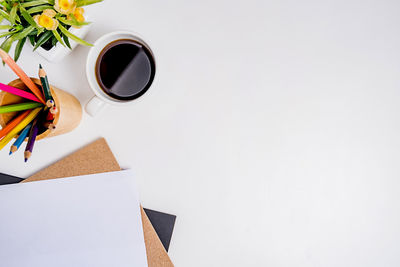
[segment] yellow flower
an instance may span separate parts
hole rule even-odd
[[[75,0],[55,0],[55,2],[54,9],[58,11],[59,13],[67,15],[72,13],[74,12],[76,7],[76,3]]]
[[[50,9],[45,9],[41,15],[35,15],[33,18],[39,27],[45,28],[48,30],[56,30],[59,24],[58,20],[57,20],[53,18],[56,14],[56,13],[54,10]]]
[[[80,7],[79,7],[77,8],[76,8],[72,15],[75,17],[76,21],[80,22],[84,22],[85,20],[83,13],[84,15],[84,9]],[[69,20],[72,20],[72,18],[71,14],[67,16],[68,21]],[[75,28],[79,28],[82,26],[72,26]]]
[[[75,9],[74,14],[73,14],[77,21],[80,22],[84,22],[85,19],[83,15],[84,13],[84,9],[80,7],[79,7]]]

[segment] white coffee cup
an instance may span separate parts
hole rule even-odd
[[[86,73],[87,79],[91,88],[95,95],[86,105],[85,109],[89,115],[94,116],[102,109],[109,104],[114,105],[123,105],[130,104],[137,99],[127,100],[122,100],[114,98],[104,92],[100,86],[97,80],[96,75],[96,63],[99,56],[102,51],[106,46],[114,41],[123,39],[127,39],[132,40],[144,46],[151,53],[154,63],[155,68],[155,62],[154,55],[147,43],[135,34],[131,32],[127,31],[116,31],[104,35],[97,40],[91,48],[88,54],[86,64]]]

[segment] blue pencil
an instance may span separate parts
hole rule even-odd
[[[21,145],[29,133],[30,129],[32,125],[32,123],[29,124],[29,125],[25,127],[23,131],[22,131],[17,139],[11,147],[9,154],[10,155],[18,150]]]

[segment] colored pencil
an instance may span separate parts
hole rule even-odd
[[[43,125],[43,126],[51,131],[55,130],[56,128],[55,124],[51,122],[45,122]]]
[[[29,125],[25,127],[23,131],[21,132],[16,140],[12,146],[11,146],[9,154],[10,155],[18,150],[21,145],[25,139],[28,135],[31,127],[32,125],[32,123],[29,124]]]
[[[31,93],[18,88],[13,87],[2,83],[0,83],[0,90],[7,92],[11,94],[15,95],[37,102],[41,102],[35,95]]]
[[[51,108],[51,106],[52,108],[55,104],[54,100],[50,99],[51,100],[47,100],[46,103],[47,107]]]
[[[39,122],[41,115],[40,115],[36,117],[36,118],[33,122],[32,126],[29,132],[29,136],[27,145],[26,146],[24,154],[25,162],[27,162],[29,158],[30,158],[33,151],[34,146],[39,129]]]
[[[21,80],[44,105],[45,101],[41,91],[26,74],[16,63],[4,50],[0,49],[0,56],[4,62],[8,65]]]
[[[54,115],[58,113],[58,110],[56,106],[53,106],[53,107],[49,109],[49,112],[53,114]]]
[[[10,131],[18,125],[24,118],[28,116],[31,111],[29,110],[26,111],[18,116],[7,124],[5,127],[0,130],[0,139],[7,135]]]
[[[22,103],[14,104],[10,105],[0,106],[0,114],[5,113],[20,111],[29,109],[33,109],[41,106],[44,104],[37,102],[26,102]]]
[[[46,120],[49,121],[53,121],[55,117],[54,114],[50,113],[52,112],[47,112],[47,115]]]
[[[27,116],[0,141],[0,151],[6,145],[21,131],[31,122],[33,121],[38,114],[42,108],[36,108],[30,112],[28,116]]]
[[[44,69],[42,67],[40,63],[39,65],[39,75],[42,87],[46,101],[46,102],[50,102],[48,101],[53,99],[52,98],[50,88],[50,84],[49,86],[47,75]]]

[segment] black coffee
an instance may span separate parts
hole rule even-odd
[[[127,39],[121,39],[108,44],[101,52],[97,60],[95,70],[97,81],[104,92],[113,98],[120,100],[131,100],[139,97],[147,91],[153,81],[155,73],[155,64],[152,54],[147,47],[133,40]]]

